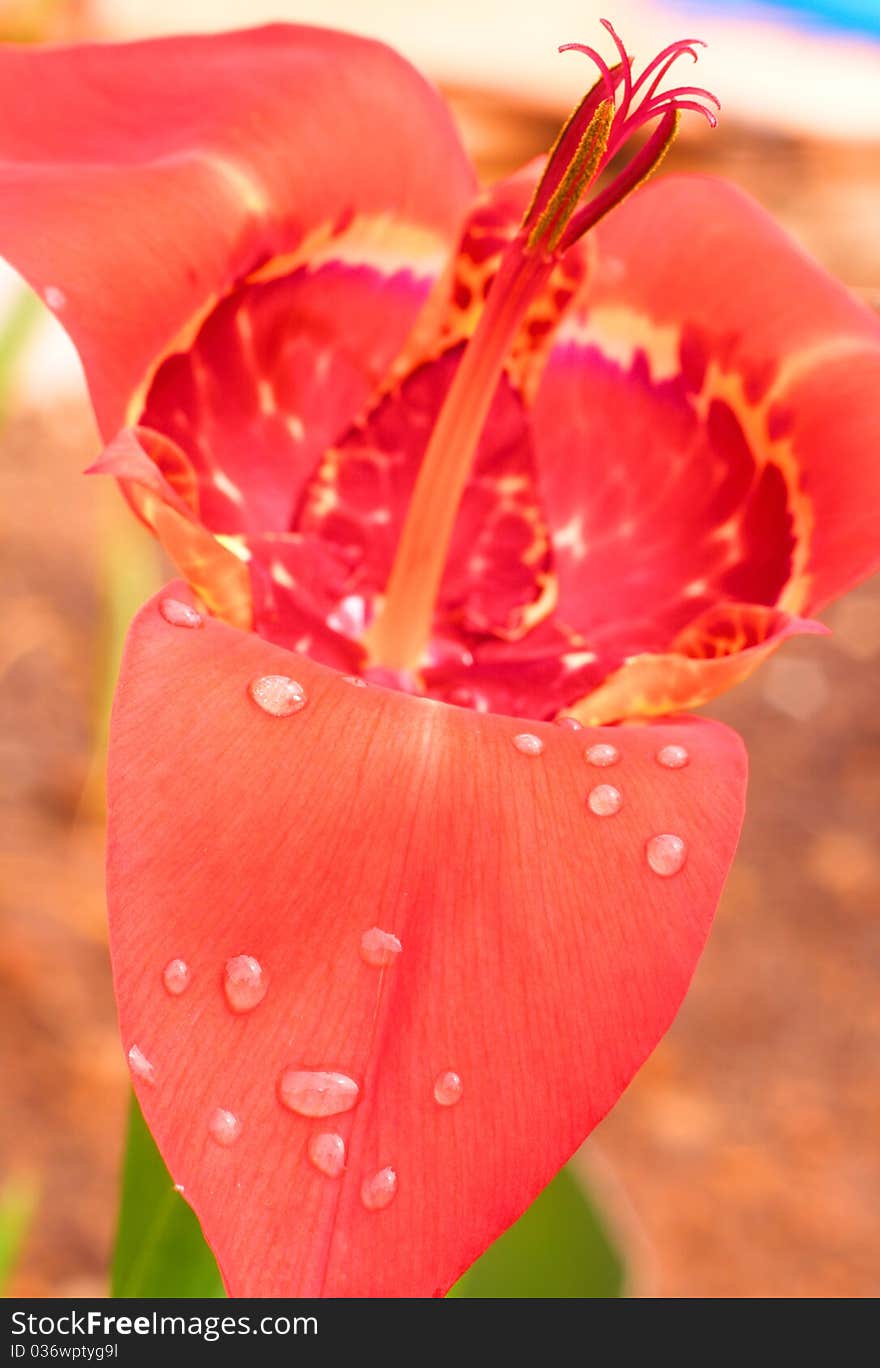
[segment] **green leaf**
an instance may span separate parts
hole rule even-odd
[[[36,325],[44,311],[41,301],[29,290],[22,290],[15,300],[6,317],[0,320],[0,424],[4,420],[16,370]]]
[[[176,1190],[140,1112],[136,1099],[132,1096],[124,1165],[121,1203],[111,1280],[112,1297],[195,1297],[218,1298],[226,1296],[215,1260],[205,1241],[196,1216]]]
[[[11,1176],[0,1189],[0,1295],[4,1295],[7,1283],[12,1274],[31,1222],[37,1201],[37,1190],[35,1182],[28,1178]]]
[[[622,1296],[624,1265],[599,1214],[581,1182],[570,1169],[563,1169],[517,1222],[479,1258],[449,1292],[449,1297],[486,1298],[615,1298]]]

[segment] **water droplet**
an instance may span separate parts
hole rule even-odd
[[[47,285],[43,292],[43,296],[48,307],[55,311],[61,310],[65,306],[67,301],[65,293],[58,286]]]
[[[173,1186],[173,1190],[179,1194],[183,1195],[185,1191],[184,1185],[175,1183]]]
[[[239,955],[226,962],[224,978],[224,992],[229,1006],[236,1013],[248,1012],[257,1006],[264,998],[268,985],[267,979],[258,960],[249,955]]]
[[[573,731],[578,731],[583,729],[583,724],[576,718],[572,716],[560,716],[555,719],[555,724],[561,728]]]
[[[368,1210],[377,1211],[387,1207],[396,1195],[398,1184],[397,1176],[393,1168],[385,1167],[373,1175],[365,1179],[361,1188],[361,1197],[363,1204]]]
[[[367,688],[367,681],[357,676],[347,675],[342,677],[344,682],[356,687],[363,688]]]
[[[619,790],[610,784],[600,784],[590,791],[587,801],[590,809],[596,816],[605,817],[613,815],[620,810],[622,803],[622,796]]]
[[[513,737],[513,744],[517,750],[524,754],[532,756],[538,755],[542,753],[545,745],[539,736],[529,733],[521,733]]]
[[[208,1131],[217,1144],[227,1147],[233,1144],[238,1138],[241,1131],[241,1122],[235,1114],[224,1108],[217,1108],[211,1115],[208,1122]]]
[[[374,926],[363,934],[360,947],[362,957],[366,963],[373,967],[385,968],[393,964],[401,952],[402,946],[398,938],[392,934]]]
[[[615,746],[609,743],[598,743],[589,747],[585,753],[585,757],[588,763],[596,767],[609,767],[618,763],[620,759],[620,752]]]
[[[174,598],[168,598],[160,600],[159,609],[164,619],[171,625],[186,628],[197,628],[203,625],[202,615],[192,606]]]
[[[664,767],[672,769],[679,769],[688,765],[690,757],[688,752],[682,745],[670,744],[663,747],[658,751],[656,759]]]
[[[155,1069],[153,1065],[146,1057],[137,1045],[133,1045],[128,1052],[128,1061],[132,1073],[142,1080],[151,1084],[155,1083]]]
[[[651,869],[660,876],[669,877],[679,872],[685,863],[687,852],[684,840],[679,836],[672,834],[661,834],[653,837],[646,843],[646,853],[647,861]]]
[[[268,675],[253,680],[249,686],[249,692],[255,703],[264,711],[273,716],[280,717],[290,716],[305,707],[307,700],[305,691],[300,683],[286,676],[280,675]]]
[[[169,994],[177,996],[183,993],[189,985],[191,977],[191,971],[184,960],[175,958],[168,963],[163,972],[163,983]]]
[[[320,1132],[311,1135],[308,1144],[308,1156],[315,1168],[328,1177],[338,1177],[345,1167],[345,1142],[340,1135],[330,1132]]]
[[[319,1117],[334,1115],[351,1110],[358,1100],[359,1089],[354,1080],[343,1074],[336,1072],[291,1069],[284,1072],[279,1081],[279,1092],[282,1103],[292,1111],[304,1116]]]
[[[461,1098],[463,1090],[462,1080],[456,1072],[448,1070],[439,1074],[434,1083],[434,1097],[439,1104],[445,1106],[451,1106],[457,1103]]]

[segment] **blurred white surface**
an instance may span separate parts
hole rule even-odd
[[[782,14],[763,13],[748,5],[717,7],[680,0],[657,4],[647,0],[94,0],[96,11],[109,30],[134,35],[217,29],[283,19],[347,29],[386,40],[439,82],[505,92],[524,102],[565,111],[578,99],[591,73],[577,54],[556,54],[558,44],[575,41],[593,44],[609,57],[614,49],[598,23],[601,15],[611,18],[637,62],[646,61],[671,40],[684,36],[702,36],[709,44],[693,82],[714,89],[728,113],[748,122],[862,140],[880,138],[880,44],[855,36],[802,27]]]

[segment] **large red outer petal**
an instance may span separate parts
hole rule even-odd
[[[558,334],[533,409],[537,464],[559,585],[559,613],[600,656],[614,649],[621,663],[575,710],[590,723],[694,707],[746,677],[787,635],[820,629],[807,618],[880,564],[880,425],[876,397],[880,368],[880,322],[851,295],[816,266],[757,205],[735,188],[710,178],[672,177],[643,188],[596,228],[590,274]]]
[[[473,191],[473,175],[446,109],[436,92],[406,62],[380,43],[315,28],[275,25],[247,31],[128,44],[38,48],[0,47],[4,114],[0,126],[0,250],[38,290],[54,286],[61,316],[83,359],[102,431],[109,438],[126,419],[126,406],[156,359],[216,294],[269,258],[296,249],[314,232],[341,232],[354,215],[390,216],[450,240]]]
[[[671,1021],[694,970],[737,839],[744,801],[745,758],[739,738],[717,724],[685,719],[660,726],[573,733],[547,724],[528,724],[544,743],[543,755],[523,755],[511,742],[523,723],[351,683],[320,665],[210,619],[195,630],[168,625],[154,600],[138,615],[129,637],[113,717],[110,763],[109,895],[114,973],[125,1049],[137,1045],[155,1069],[153,1083],[135,1077],[139,1099],[175,1181],[183,1185],[234,1294],[425,1295],[441,1291],[520,1213],[618,1096]],[[343,1071],[361,1086],[358,1107],[328,1121],[309,1121],[282,1108],[276,1094],[278,1076],[288,1066]],[[267,997],[249,1014],[232,1014],[221,991],[224,963],[241,954],[256,956],[269,978]],[[292,675],[307,691],[308,706],[289,718],[268,717],[247,696],[248,681],[267,672]],[[349,1155],[343,1177],[325,1178],[305,1158],[309,1135],[332,1128],[346,1139]],[[660,879],[645,863],[645,841],[663,831],[684,836],[690,855],[679,875]],[[375,925],[400,937],[399,962],[380,971],[359,958],[360,937]],[[399,1174],[398,1197],[383,1211],[367,1211],[359,1198],[362,1180],[388,1165]],[[619,786],[625,801],[616,817],[595,817],[584,804],[589,789],[607,781]],[[227,1148],[210,1139],[207,1120],[219,1106],[240,1118],[240,1138]],[[433,1080],[447,1068],[461,1074],[465,1093],[457,1106],[439,1107],[433,1098]],[[192,968],[192,986],[177,998],[162,989],[163,967],[179,956]],[[590,767],[583,753],[597,739],[614,741],[623,757],[611,770]],[[691,764],[673,772],[656,763],[657,747],[672,740],[687,744]]]

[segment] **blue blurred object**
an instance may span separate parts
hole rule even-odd
[[[880,38],[880,0],[748,0],[744,3],[733,0],[723,0],[720,6],[716,0],[702,0],[701,8],[715,10],[722,7],[734,12],[745,13],[775,13],[781,17],[798,17],[811,26],[858,32]]]

